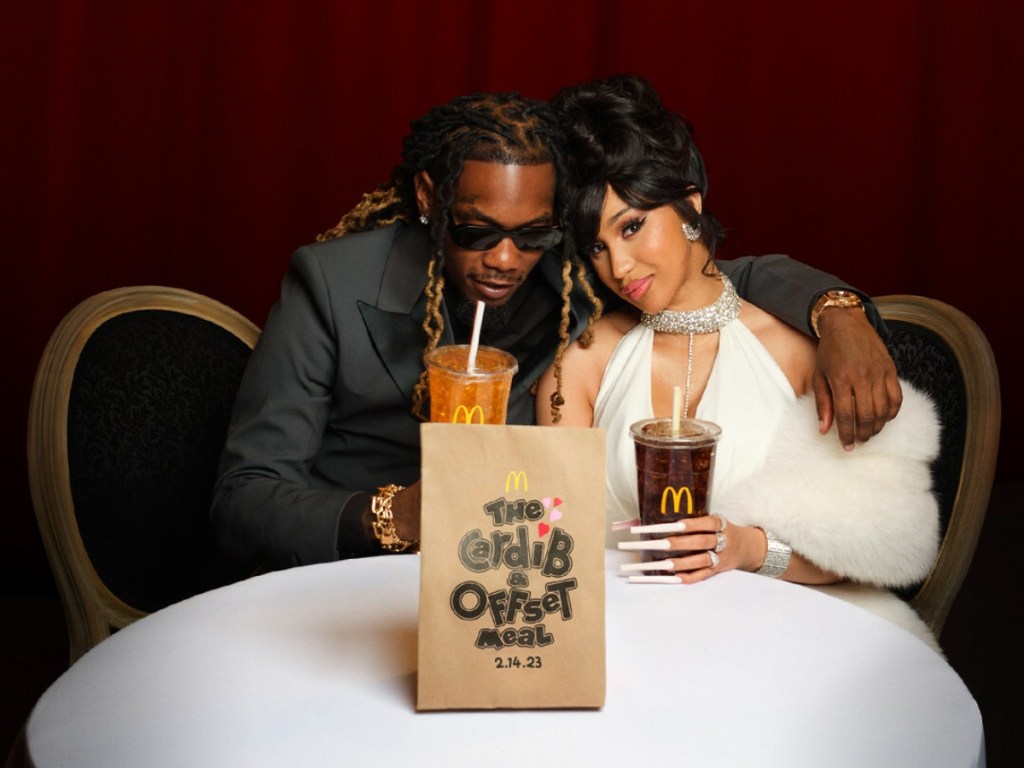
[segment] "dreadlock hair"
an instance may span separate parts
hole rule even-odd
[[[440,310],[444,287],[444,247],[449,213],[466,160],[475,160],[510,165],[554,164],[556,173],[555,209],[559,221],[565,221],[565,194],[562,186],[566,168],[563,137],[547,104],[512,93],[479,93],[455,98],[411,123],[411,131],[403,141],[402,161],[392,169],[390,180],[369,193],[332,228],[317,237],[320,242],[350,233],[373,230],[400,221],[413,224],[419,216],[414,183],[416,174],[425,170],[434,184],[435,214],[428,225],[432,246],[424,294],[428,302],[422,327],[427,339],[423,355],[437,347],[445,324]],[[552,415],[558,420],[557,407],[561,404],[562,358],[569,343],[570,296],[574,288],[573,269],[575,264],[576,282],[595,308],[580,342],[588,346],[592,339],[592,324],[600,315],[602,306],[587,279],[584,264],[575,256],[576,248],[567,232],[562,245],[562,304],[558,346],[555,358],[556,391],[552,396]],[[412,413],[421,419],[427,393],[427,375],[424,369],[413,391]]]

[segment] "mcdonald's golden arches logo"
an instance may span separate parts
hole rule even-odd
[[[686,514],[689,516],[693,514],[693,500],[690,488],[685,486],[679,489],[669,486],[664,489],[662,494],[660,510],[662,515],[666,515],[666,503],[669,496],[672,496],[673,510],[673,514],[679,514],[682,497],[685,494],[687,502],[686,509]]]
[[[528,481],[525,471],[510,470],[506,478],[505,485],[505,492],[508,493],[511,487],[518,491],[520,488],[520,480],[522,483],[522,492],[528,492]]]
[[[452,423],[459,423],[461,417],[462,422],[466,424],[477,423],[483,425],[485,421],[483,409],[478,405],[473,405],[472,408],[468,408],[464,405],[460,404],[456,409],[452,418]]]

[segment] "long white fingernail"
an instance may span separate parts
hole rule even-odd
[[[662,560],[664,561],[645,562],[625,563],[620,565],[620,571],[674,571],[674,563],[670,560]]]
[[[635,519],[618,521],[613,522],[611,526],[613,530],[623,530],[628,529],[635,526],[639,523],[639,519],[633,518]]]
[[[669,584],[682,584],[682,579],[678,576],[664,576],[654,575],[650,576],[640,575],[633,575],[628,578],[629,583],[646,583]]]
[[[668,550],[671,548],[668,539],[657,539],[646,541],[624,541],[618,543],[618,549],[623,550]]]
[[[686,530],[685,522],[681,521],[675,521],[675,522],[634,526],[630,528],[630,533],[636,534],[653,533],[680,533]]]

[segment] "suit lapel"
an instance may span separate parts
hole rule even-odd
[[[358,307],[372,344],[389,375],[405,396],[411,399],[414,387],[423,370],[422,355],[426,343],[422,323],[426,313],[426,299],[423,294],[430,254],[429,238],[422,227],[409,226],[400,228],[387,257],[383,272],[376,306],[358,301]],[[445,314],[445,325],[440,344],[454,343],[448,319]]]

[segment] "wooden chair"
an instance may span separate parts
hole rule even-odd
[[[1000,429],[1001,406],[998,373],[992,349],[980,328],[963,312],[938,300],[914,295],[889,295],[874,300],[889,329],[887,343],[901,375],[936,400],[942,426],[940,454],[933,466],[933,479],[940,506],[942,538],[939,553],[928,577],[918,588],[902,593],[939,639],[948,614],[970,567],[986,514],[995,471]]]
[[[41,358],[33,388],[28,429],[28,464],[32,499],[44,546],[62,601],[69,634],[71,663],[117,629],[163,606],[246,576],[219,555],[209,521],[209,505],[220,453],[238,384],[260,329],[231,308],[199,294],[166,286],[123,287],[91,296],[72,310],[56,328]]]

